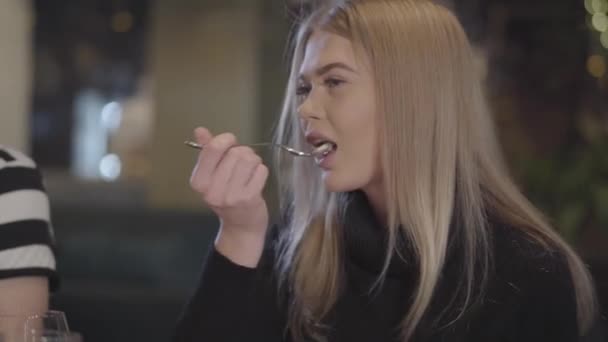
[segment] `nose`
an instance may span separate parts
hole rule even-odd
[[[313,88],[303,101],[298,105],[297,110],[300,119],[307,121],[314,120],[321,120],[324,116],[322,107],[319,102],[317,94]]]

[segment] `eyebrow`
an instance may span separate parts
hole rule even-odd
[[[316,76],[321,76],[325,74],[331,70],[335,68],[343,69],[351,72],[356,73],[356,71],[352,68],[344,63],[340,62],[333,62],[335,63],[330,63],[323,66],[319,68],[315,71]],[[299,80],[306,79],[306,75],[302,74],[299,76]]]

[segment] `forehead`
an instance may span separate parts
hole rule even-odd
[[[355,68],[357,65],[353,47],[351,41],[337,34],[324,31],[315,30],[310,37],[306,45],[304,59],[300,69],[300,74],[309,74],[313,72],[318,68],[330,63],[341,62]]]

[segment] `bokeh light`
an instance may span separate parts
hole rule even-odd
[[[607,0],[592,0],[591,4],[592,10],[593,8],[594,13],[606,13],[608,10],[608,4]]]
[[[592,24],[593,26],[597,31],[604,32],[608,30],[608,15],[607,17],[605,13],[595,13],[593,16],[592,20]]]
[[[115,102],[111,102],[107,104],[102,108],[101,117],[102,125],[111,132],[115,132],[120,126],[122,119],[122,107],[119,103]]]
[[[103,179],[107,181],[114,181],[118,179],[121,173],[122,168],[122,164],[120,158],[115,154],[108,154],[102,158],[100,162],[99,167],[100,174]]]
[[[597,78],[599,78],[603,77],[606,72],[606,65],[605,61],[603,57],[598,55],[593,55],[588,58],[587,63],[587,69],[589,73],[593,76]]]
[[[608,30],[606,31],[604,31],[600,36],[600,41],[602,46],[606,49],[608,49]]]
[[[117,13],[113,15],[111,23],[112,30],[116,32],[122,33],[123,32],[127,32],[131,30],[133,26],[133,18],[132,14],[126,11],[117,12]]]

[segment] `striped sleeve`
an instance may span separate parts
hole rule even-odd
[[[54,250],[54,239],[50,216],[49,200],[45,191],[40,172],[33,161],[23,153],[15,150],[0,146],[0,279],[22,276],[49,276],[51,290],[56,290],[58,283]]]

